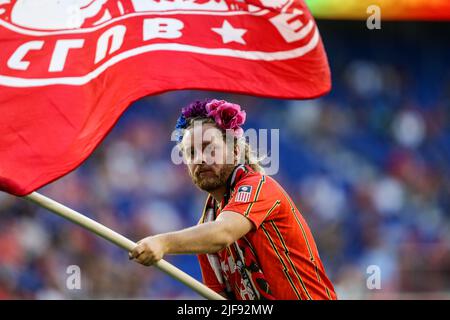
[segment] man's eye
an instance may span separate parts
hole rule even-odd
[[[192,150],[188,151],[187,157],[190,161],[194,161],[193,160],[195,157],[195,151],[194,149],[190,149]]]

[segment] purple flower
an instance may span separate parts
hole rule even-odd
[[[190,118],[199,117],[207,117],[206,104],[207,106],[208,101],[195,101],[186,107],[182,109],[182,114],[186,119]]]

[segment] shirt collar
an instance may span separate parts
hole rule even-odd
[[[228,202],[231,194],[235,186],[242,178],[244,176],[252,169],[250,167],[246,165],[240,164],[235,167],[233,171],[230,175],[227,180],[226,187],[226,192],[223,199],[221,207],[225,206]]]

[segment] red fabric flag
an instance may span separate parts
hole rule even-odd
[[[302,0],[48,0],[44,1],[0,0],[0,190],[17,195],[25,195],[66,174],[81,164],[99,144],[131,102],[146,95],[179,89],[205,89],[249,94],[270,97],[303,99],[321,96],[330,90],[331,84],[328,62],[316,24]]]

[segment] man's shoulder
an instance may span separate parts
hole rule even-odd
[[[247,186],[251,186],[253,188],[260,188],[264,187],[265,189],[269,189],[273,192],[283,192],[281,185],[272,177],[264,174],[260,172],[253,171],[249,171],[236,183],[235,188],[239,188]]]

